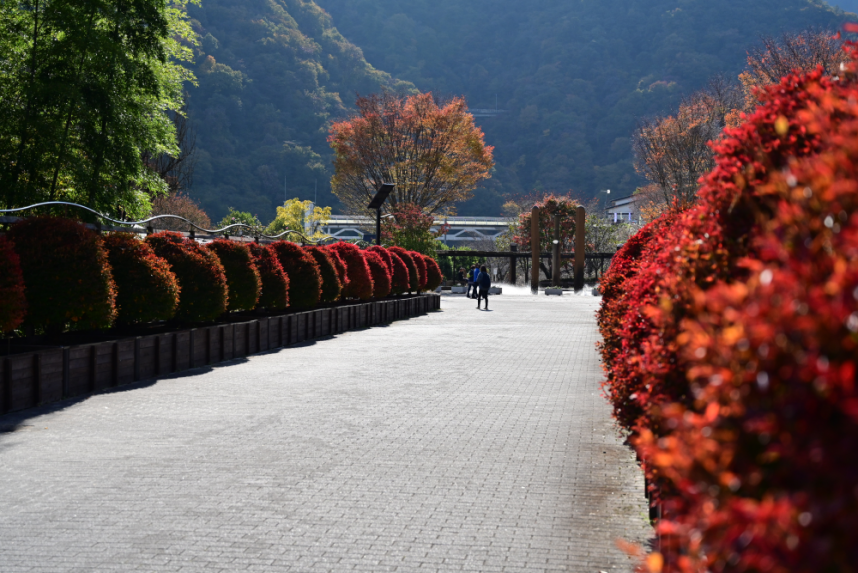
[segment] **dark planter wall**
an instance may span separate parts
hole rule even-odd
[[[220,362],[327,336],[420,315],[440,308],[440,294],[426,294],[410,298],[369,302],[257,319],[241,323],[223,324],[140,337],[77,346],[45,349],[36,352],[0,357],[0,415],[58,401],[63,399],[95,393],[109,388]]]

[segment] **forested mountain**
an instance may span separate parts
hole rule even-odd
[[[830,0],[829,3],[830,4],[844,10],[849,12],[854,13],[858,12],[858,0]]]
[[[735,77],[743,67],[746,50],[763,35],[777,35],[814,26],[838,29],[844,14],[817,0],[529,0],[317,0],[345,37],[361,47],[368,61],[378,68],[440,95],[465,95],[472,108],[498,108],[508,111],[498,117],[481,119],[488,145],[495,145],[496,173],[474,200],[460,209],[463,214],[497,214],[503,194],[540,189],[577,192],[588,196],[608,187],[622,194],[631,192],[638,181],[632,166],[629,138],[637,117],[670,111],[683,95],[703,86],[714,73]]]
[[[203,0],[201,7],[190,6],[191,21],[201,39],[195,70],[200,86],[190,89],[187,111],[196,134],[196,166],[191,193],[216,221],[231,207],[257,214],[266,222],[274,217],[275,207],[282,204],[285,196],[313,199],[314,183],[318,182],[320,204],[331,205],[337,202],[329,190],[331,152],[326,141],[328,120],[345,115],[357,92],[365,94],[379,91],[384,86],[397,90],[413,90],[413,86],[396,81],[367,64],[359,49],[344,39],[331,25],[330,18],[314,3],[301,0]]]
[[[761,37],[814,26],[837,29],[846,15],[818,0],[471,0],[204,0],[190,11],[202,40],[196,71],[200,85],[190,92],[189,111],[197,133],[198,163],[192,192],[216,220],[231,206],[270,218],[285,194],[312,200],[314,181],[318,181],[319,203],[339,206],[329,191],[330,151],[325,140],[328,121],[346,114],[357,93],[368,94],[387,86],[400,91],[416,88],[442,96],[465,95],[472,108],[499,108],[506,112],[478,120],[494,150],[497,164],[492,178],[458,211],[462,214],[498,215],[504,196],[538,189],[575,192],[585,196],[610,187],[616,195],[630,193],[640,181],[632,168],[630,137],[638,117],[672,111],[681,97],[701,87],[717,72],[734,78],[743,67],[746,50]]]

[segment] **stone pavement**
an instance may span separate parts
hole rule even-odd
[[[630,560],[614,547],[617,537],[644,543],[649,536],[642,480],[631,452],[619,442],[600,390],[594,314],[599,300],[590,296],[540,297],[505,295],[491,298],[492,312],[477,312],[473,300],[445,295],[441,312],[257,356],[215,368],[128,387],[75,402],[0,418],[0,563],[0,571],[70,572],[75,571],[359,571],[590,572],[631,570]]]

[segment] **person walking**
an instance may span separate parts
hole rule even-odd
[[[467,278],[467,284],[468,288],[466,293],[466,297],[471,298],[471,291],[473,287],[473,298],[477,298],[477,289],[475,283],[479,272],[478,267],[476,264],[468,271]]]
[[[459,286],[465,286],[466,282],[465,270],[464,268],[460,268],[457,273],[456,280]]]
[[[480,271],[475,282],[479,289],[478,297],[477,298],[478,302],[477,309],[480,309],[481,300],[485,298],[485,310],[488,310],[488,302],[489,290],[491,286],[491,278],[485,265],[480,267]]]

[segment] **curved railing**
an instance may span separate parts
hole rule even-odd
[[[168,214],[159,215],[138,221],[123,221],[112,218],[88,207],[74,203],[59,201],[50,201],[13,209],[0,209],[0,214],[20,212],[37,208],[54,205],[75,207],[89,212],[115,225],[132,226],[140,226],[161,219],[176,219],[182,221],[204,233],[211,234],[223,233],[233,228],[255,230],[252,226],[242,223],[233,224],[219,229],[206,229],[181,216]],[[271,236],[260,233],[250,235],[255,237],[275,240],[290,234],[297,235],[306,243],[315,244],[322,244],[330,239],[312,240],[299,231],[287,230],[276,235]]]

